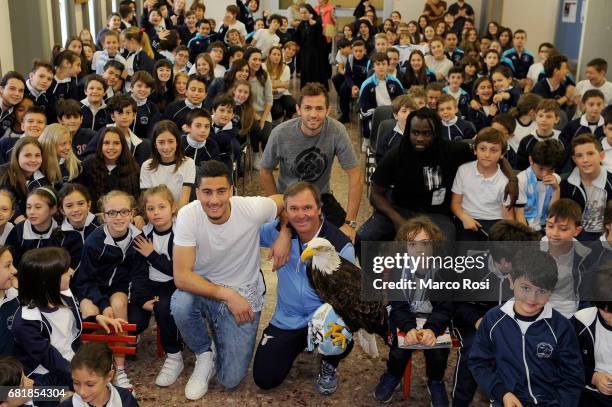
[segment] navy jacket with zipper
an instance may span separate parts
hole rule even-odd
[[[579,174],[579,170],[576,166],[569,175],[560,182],[560,196],[563,198],[569,198],[578,203],[583,211],[587,202],[587,195]],[[597,179],[593,182],[593,185],[602,189],[605,189],[606,193],[605,203],[612,197],[612,172],[608,171],[603,165],[600,170],[606,174],[605,179],[602,179],[601,185],[596,185],[599,183]]]
[[[576,335],[570,322],[547,303],[540,314],[523,335],[517,322],[514,307],[515,301],[513,299],[487,312],[483,319],[471,349],[468,365],[478,385],[490,399],[501,402],[505,393],[511,392],[523,403],[574,407],[578,405],[584,382],[584,373],[582,360]]]
[[[80,230],[76,229],[65,218],[61,226],[61,231],[60,246],[67,250],[70,254],[71,258],[71,267],[76,273],[80,267],[82,251],[83,246],[86,239],[91,233],[99,227],[99,225],[94,214],[88,213],[83,229]]]

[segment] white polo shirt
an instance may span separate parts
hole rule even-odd
[[[504,192],[508,179],[498,167],[497,171],[491,178],[486,178],[477,171],[477,161],[473,161],[460,166],[456,174],[451,192],[462,195],[462,209],[473,218],[479,220],[498,220],[503,218],[502,211]]]

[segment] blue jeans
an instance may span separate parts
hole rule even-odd
[[[249,323],[237,324],[233,315],[224,303],[196,295],[177,289],[171,298],[171,312],[185,344],[197,355],[211,349],[211,341],[206,324],[201,317],[207,320],[212,332],[217,354],[216,359],[217,380],[220,384],[229,389],[236,387],[246,375],[253,354],[257,331],[261,312],[256,312],[254,320]]]

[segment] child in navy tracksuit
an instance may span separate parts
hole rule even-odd
[[[367,77],[367,67],[370,61],[366,54],[366,48],[365,43],[361,40],[357,40],[352,45],[352,54],[348,56],[347,63],[345,67],[344,77],[344,81],[340,87],[339,96],[338,94],[341,113],[341,122],[345,123],[350,121],[350,105],[351,99],[358,96],[360,87]]]
[[[471,98],[470,94],[461,88],[461,86],[464,80],[464,74],[462,69],[458,67],[452,67],[449,71],[447,79],[449,84],[443,88],[443,92],[452,96],[457,100],[458,109],[462,119],[466,119],[468,112],[469,103]]]
[[[166,106],[163,117],[163,119],[167,119],[173,121],[180,130],[185,123],[188,112],[196,108],[202,108],[202,102],[206,96],[207,88],[207,82],[205,77],[196,74],[190,76],[187,82],[185,94],[186,96],[185,100],[178,100],[173,102]]]
[[[104,214],[105,225],[93,231],[85,241],[83,248],[80,267],[75,276],[75,285],[78,295],[81,300],[81,310],[85,319],[100,313],[108,317],[128,320],[128,295],[132,286],[137,286],[143,283],[146,277],[146,264],[143,258],[134,250],[133,241],[141,232],[131,224],[135,202],[135,198],[125,192],[114,190],[102,197],[102,210]],[[124,370],[125,356],[115,355],[117,370],[115,384],[121,387],[128,388],[133,388]]]
[[[154,102],[150,100],[150,94],[155,85],[155,80],[150,74],[144,71],[137,71],[132,78],[132,97],[136,102],[137,107],[136,112],[136,116],[130,130],[141,139],[150,139],[154,125],[161,120],[160,112],[158,107]]]
[[[413,111],[418,110],[418,107],[414,101],[413,98],[408,95],[402,95],[395,99],[392,104],[394,117],[396,121],[396,125],[391,132],[383,135],[381,139],[377,140],[376,145],[376,153],[375,157],[377,165],[389,151],[400,143],[406,126],[406,121],[409,114]]]
[[[212,36],[210,34],[211,29],[210,22],[204,19],[197,22],[197,33],[189,42],[185,44],[189,49],[189,61],[191,64],[195,63],[196,58],[199,54],[207,52],[210,45]]]
[[[213,105],[212,128],[214,132],[210,138],[218,144],[220,152],[220,160],[226,164],[231,171],[234,162],[240,162],[241,148],[240,143],[238,140],[238,133],[239,129],[234,127],[232,120],[234,116],[234,108],[235,106],[233,98],[229,96],[220,96],[214,100]]]
[[[61,227],[61,235],[59,244],[69,252],[71,257],[71,267],[77,274],[80,266],[82,250],[86,238],[95,230],[100,226],[94,214],[90,213],[91,205],[91,200],[87,190],[81,184],[64,184],[58,194],[59,210],[64,217]]]
[[[130,391],[123,388],[114,386],[111,382],[114,374],[113,361],[113,353],[106,343],[90,342],[82,345],[71,360],[70,365],[75,393],[61,403],[59,407],[88,407],[94,405],[102,405],[112,407],[137,407],[138,403]]]
[[[23,254],[29,250],[36,248],[49,247],[53,246],[60,247],[58,224],[53,217],[57,210],[57,198],[51,187],[39,187],[30,192],[27,199],[26,220],[15,225],[9,234],[6,242],[13,250],[15,264],[19,264]]]
[[[211,160],[220,160],[220,150],[216,141],[209,137],[212,124],[212,119],[210,113],[204,109],[197,108],[190,111],[186,118],[186,128],[187,134],[182,136],[182,146],[185,150],[185,156],[192,158],[195,162],[197,168],[204,162]]]
[[[495,406],[522,404],[526,406],[538,405],[577,406],[584,386],[584,370],[577,338],[573,328],[568,320],[552,308],[548,300],[557,282],[557,266],[552,256],[536,248],[519,250],[512,263],[511,279],[515,298],[487,312],[481,322],[469,355],[469,367],[476,381]]]
[[[364,138],[369,140],[370,134],[371,121],[375,108],[381,106],[389,106],[396,97],[402,94],[404,90],[399,80],[387,73],[388,69],[389,61],[387,54],[383,53],[375,53],[371,60],[374,67],[374,74],[364,81],[361,86],[359,94],[359,104],[362,117],[362,125]],[[381,82],[384,82],[385,86],[379,86]]]
[[[143,194],[143,200],[145,212],[149,221],[143,230],[143,235],[137,237],[134,242],[134,248],[144,258],[148,265],[148,273],[146,285],[134,287],[133,296],[133,306],[139,308],[132,313],[142,315],[141,325],[147,326],[152,312],[154,312],[160,334],[161,344],[167,356],[163,366],[155,381],[158,386],[166,387],[172,385],[177,379],[183,369],[183,360],[181,351],[183,347],[181,336],[170,312],[170,299],[176,289],[173,279],[173,272],[172,253],[174,233],[173,228],[174,214],[178,211],[171,192],[166,185],[160,185],[147,190]]]
[[[104,98],[107,88],[106,80],[102,76],[95,74],[89,74],[84,80],[86,98],[81,100],[81,109],[83,117],[82,127],[91,129],[96,131],[103,127],[110,122],[107,115],[106,106],[104,102]]]
[[[585,112],[582,116],[569,122],[560,134],[560,139],[567,145],[571,145],[571,140],[581,134],[586,133],[593,134],[599,141],[605,137],[604,130],[604,119],[601,114],[602,111],[605,106],[605,101],[603,93],[597,89],[590,89],[583,94],[582,99],[583,109]]]
[[[473,124],[461,118],[458,114],[459,113],[457,101],[454,97],[448,94],[443,94],[438,98],[437,111],[442,123],[442,137],[447,140],[460,140],[471,139],[477,134]]]
[[[19,307],[16,275],[17,271],[13,263],[13,257],[8,246],[1,246],[0,249],[0,357],[13,354],[14,339],[12,331],[13,316]]]

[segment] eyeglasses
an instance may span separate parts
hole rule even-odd
[[[119,210],[111,210],[103,213],[106,215],[111,218],[116,218],[119,214],[124,217],[129,215],[132,214],[132,209],[123,209]]]

